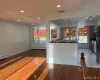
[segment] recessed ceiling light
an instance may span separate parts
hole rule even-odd
[[[22,13],[24,13],[24,10],[19,11]]]
[[[57,8],[60,8],[61,6],[62,5],[57,5]]]
[[[33,22],[32,25],[34,25]]]
[[[16,20],[19,21],[21,20]]]
[[[40,20],[40,18],[37,19]]]

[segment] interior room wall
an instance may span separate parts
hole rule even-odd
[[[4,21],[0,21],[0,38],[1,36],[0,41],[0,56],[2,56],[6,57],[14,55],[28,50],[30,49],[29,34],[30,36],[29,32],[29,28],[28,25],[18,24]]]

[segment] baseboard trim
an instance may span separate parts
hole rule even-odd
[[[0,55],[0,60],[2,60],[6,59],[6,58],[3,54],[1,57]]]
[[[11,56],[16,56],[17,55],[25,52],[30,50],[32,49],[30,49],[17,53],[5,56],[4,55],[5,60],[7,58],[13,57]]]
[[[30,49],[33,50],[47,50],[45,49]]]

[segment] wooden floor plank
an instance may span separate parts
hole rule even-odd
[[[32,75],[34,71],[35,73],[36,68],[37,70],[39,66],[45,61],[47,60],[44,58],[36,58],[33,60],[25,66],[19,70],[18,71],[7,78],[4,80],[27,80],[31,75],[31,73]]]
[[[40,77],[36,80],[44,80],[49,71],[49,66],[47,64],[44,70],[41,74]]]
[[[9,60],[9,61],[4,63],[0,65],[0,71],[2,68],[6,68],[4,66],[8,65],[7,66],[9,65],[7,64],[9,64],[16,61],[17,60],[23,57],[21,56],[19,56],[11,60]]]
[[[26,57],[22,59],[7,67],[1,70],[0,71],[0,80],[3,80],[11,75],[24,66],[34,59],[33,57]]]
[[[76,66],[71,66],[71,65],[60,65],[60,64],[53,64],[53,66],[49,68],[49,71],[48,74],[46,75],[45,79],[43,79],[43,80],[81,80],[81,71],[79,70],[79,67]],[[42,79],[41,80],[42,80]]]

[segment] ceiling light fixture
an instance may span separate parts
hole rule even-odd
[[[19,22],[21,20],[16,20]]]
[[[40,18],[37,19],[40,20]]]
[[[34,25],[33,22],[32,25]]]
[[[62,5],[57,5],[57,8],[60,8],[61,6]]]
[[[24,10],[19,11],[22,13],[24,13]]]

